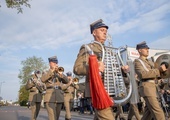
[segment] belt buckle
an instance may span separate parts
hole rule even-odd
[[[39,93],[38,89],[37,91],[36,89],[36,93]]]
[[[54,89],[58,89],[58,86],[54,86]]]

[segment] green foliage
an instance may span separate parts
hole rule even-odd
[[[21,65],[23,66],[21,70],[20,71],[19,75],[18,76],[19,79],[21,79],[21,84],[25,84],[27,80],[31,77],[31,73],[37,70],[40,70],[41,72],[48,68],[48,67],[42,59],[43,58],[38,58],[34,56],[32,57],[30,57],[23,61],[21,61]]]
[[[18,13],[23,13],[23,9],[22,6],[29,7],[30,9],[31,5],[27,2],[29,2],[29,0],[6,0],[6,4],[8,8],[14,8],[18,10]]]
[[[4,106],[4,104],[1,100],[0,102],[0,106]]]
[[[26,106],[26,104],[28,100],[29,94],[29,90],[28,92],[25,88],[25,86],[21,86],[19,92],[19,101],[18,101],[21,106]]]
[[[30,57],[25,60],[21,61],[22,69],[21,69],[19,74],[18,77],[21,81],[20,82],[21,84],[19,92],[19,100],[18,102],[23,105],[25,105],[28,100],[29,93],[30,92],[25,89],[25,85],[28,79],[31,78],[31,73],[37,70],[40,70],[42,72],[47,69],[48,66],[45,63],[42,58],[38,58],[34,56],[32,57]]]

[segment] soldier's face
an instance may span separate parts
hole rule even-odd
[[[54,62],[50,62],[49,64],[51,69],[57,68],[56,69],[58,68],[58,64]]]
[[[142,48],[144,49],[139,49],[139,53],[141,56],[148,57],[149,53],[149,49],[147,48]]]
[[[72,78],[72,76],[67,76],[67,77],[70,81]]]
[[[96,41],[101,42],[99,43],[104,43],[106,39],[107,35],[107,28],[103,27],[99,27],[101,28],[98,28],[93,31],[93,35]]]

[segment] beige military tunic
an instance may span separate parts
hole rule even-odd
[[[77,56],[77,58],[74,64],[73,70],[74,74],[78,75],[82,75],[86,76],[85,85],[85,97],[89,98],[90,96],[91,98],[90,91],[90,87],[89,78],[88,69],[89,53],[88,54],[87,50],[84,45],[82,45],[79,52]],[[112,113],[112,109],[113,108],[109,107],[108,108],[100,110],[96,110],[96,111],[95,115],[96,114],[98,118],[98,120],[114,120],[113,111]],[[95,43],[91,43],[87,45],[92,49],[94,53],[97,56],[98,60],[101,54],[102,56],[102,47],[98,44],[94,42]]]
[[[81,47],[76,60],[74,65],[73,72],[77,75],[82,75],[86,76],[85,87],[86,87],[85,92],[85,97],[91,97],[90,92],[90,85],[89,81],[88,66],[89,54],[86,49],[84,45],[82,46]],[[89,46],[93,51],[96,56],[99,56],[99,54],[102,54],[102,49],[100,45],[96,43],[91,43],[87,45],[89,45]]]
[[[67,77],[63,74],[63,76],[61,77],[55,72],[50,71],[52,70],[48,70],[47,72],[42,75],[42,82],[44,82],[46,86],[46,93],[44,97],[44,102],[46,103],[47,113],[48,111],[48,116],[49,120],[58,120],[59,118],[62,105],[62,104],[64,101],[64,94],[63,90],[65,87],[64,88],[63,84],[67,84],[68,82],[68,81]]]
[[[25,87],[27,91],[28,89],[29,91],[29,99],[28,100],[30,104],[32,114],[31,112],[31,120],[36,120],[37,117],[39,113],[41,105],[42,97],[42,93],[40,93],[38,89],[37,89],[35,84],[34,83],[31,79],[35,79],[36,82],[37,79],[34,75],[34,77],[28,80]]]
[[[155,81],[159,76],[160,78],[160,73],[158,69],[154,68],[154,66],[153,62],[147,60],[142,57],[138,58],[140,59],[135,59],[134,63],[135,69],[135,71],[138,76],[140,81],[139,92],[141,96],[142,97],[143,97],[146,103],[146,105],[142,119],[143,120],[151,120],[152,118],[152,117],[156,120],[165,120],[165,117],[162,108],[161,108],[157,98],[157,90],[156,86]],[[140,61],[140,60],[144,63],[144,67]]]
[[[64,104],[66,112],[65,117],[65,118],[69,120],[70,119],[71,119],[70,107],[71,105],[69,104],[73,102],[74,94],[76,94],[75,91],[76,90],[80,89],[78,88],[80,87],[76,84],[69,84],[69,83],[65,85],[66,87],[64,90]]]

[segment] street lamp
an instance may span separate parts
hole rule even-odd
[[[0,97],[1,95],[1,91],[2,83],[6,83],[4,81],[2,82],[0,82]]]

